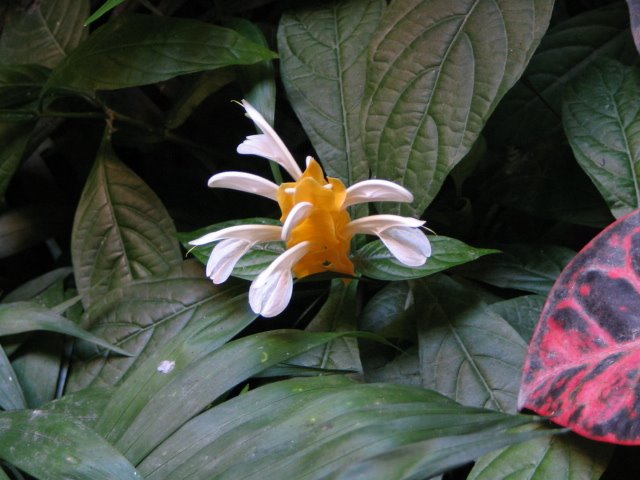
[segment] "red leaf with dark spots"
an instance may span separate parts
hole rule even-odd
[[[591,241],[563,270],[550,293],[530,345],[525,365],[518,403],[520,409],[526,408],[548,417],[553,421],[591,439],[629,445],[640,445],[640,209],[612,224]]]

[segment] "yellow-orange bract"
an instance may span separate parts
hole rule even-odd
[[[284,222],[295,205],[301,202],[308,202],[314,205],[309,215],[294,227],[287,242],[287,249],[304,241],[312,241],[311,250],[294,266],[293,273],[300,278],[316,273],[331,271],[351,275],[355,273],[354,265],[349,258],[352,234],[348,233],[347,225],[351,220],[349,213],[343,206],[346,196],[346,186],[337,178],[325,177],[319,163],[310,157],[307,167],[299,181],[280,184],[277,197],[282,213],[281,221]]]

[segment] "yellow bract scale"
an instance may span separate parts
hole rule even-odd
[[[321,167],[315,159],[310,159],[306,170],[298,181],[281,184],[278,190],[277,197],[282,213],[281,219],[283,223],[294,206],[301,202],[309,202],[314,206],[310,214],[293,229],[286,248],[290,248],[304,241],[312,241],[311,250],[294,266],[293,271],[298,278],[321,272],[330,271],[351,275],[355,273],[354,264],[349,260],[349,255],[352,235],[347,234],[346,226],[352,220],[343,205],[346,197],[346,188],[340,179],[330,177],[325,178]]]

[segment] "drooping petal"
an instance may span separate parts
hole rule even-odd
[[[258,135],[247,136],[246,140],[237,147],[237,152],[241,154],[251,154],[261,156],[267,158],[276,162],[280,165],[291,175],[294,180],[298,180],[302,176],[302,172],[293,157],[280,138],[269,124],[257,110],[244,99],[242,104],[247,114],[255,124],[264,134]]]
[[[281,238],[284,242],[288,241],[294,228],[299,225],[299,223],[306,219],[313,208],[313,204],[309,202],[299,202],[290,211],[282,228]]]
[[[379,201],[413,202],[413,196],[411,192],[405,188],[395,183],[386,180],[374,179],[359,182],[349,187],[346,191],[347,195],[343,205],[344,208],[357,204],[368,202]]]
[[[250,241],[254,243],[280,240],[282,227],[274,225],[266,225],[244,224],[225,228],[205,235],[189,242],[190,245],[198,246],[207,244],[216,241],[228,238],[242,239]]]
[[[236,264],[245,253],[250,249],[254,242],[242,239],[230,238],[221,241],[216,245],[212,251],[206,266],[206,275],[212,280],[214,284],[220,284],[227,280],[231,274]]]
[[[421,220],[403,216],[384,214],[363,217],[352,221],[348,224],[347,229],[351,234],[355,234],[359,233],[364,234],[378,235],[381,231],[391,227],[400,227],[400,226],[416,228],[422,226],[425,222]]]
[[[277,315],[285,309],[291,299],[293,284],[292,268],[309,250],[311,242],[307,241],[296,245],[283,253],[266,268],[252,283],[249,292],[249,302],[251,307],[254,312],[265,317],[272,317]]]
[[[225,172],[214,175],[210,178],[207,185],[212,188],[224,188],[238,190],[263,196],[271,199],[277,201],[277,197],[278,185],[260,176],[242,172]]]
[[[380,238],[397,260],[406,265],[412,267],[417,267],[423,265],[431,255],[431,245],[426,235],[420,229],[403,226],[389,227],[378,234]]]

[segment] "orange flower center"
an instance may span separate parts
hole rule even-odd
[[[286,248],[290,248],[304,241],[312,241],[311,250],[294,266],[293,272],[299,278],[318,273],[329,271],[351,275],[355,273],[354,265],[349,258],[350,247],[352,235],[348,235],[346,227],[351,219],[346,209],[342,206],[346,197],[346,187],[339,179],[330,177],[325,178],[321,166],[312,158],[299,181],[280,184],[277,196],[278,202],[282,212],[281,221],[284,222],[294,206],[301,202],[310,202],[313,206],[310,214],[293,229]]]

